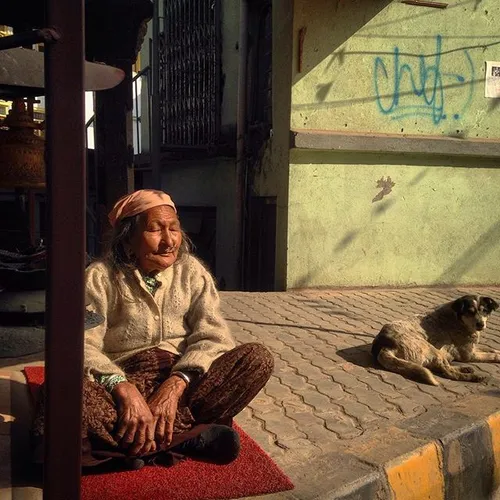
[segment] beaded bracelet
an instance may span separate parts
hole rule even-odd
[[[101,375],[98,380],[101,385],[103,385],[106,390],[110,393],[112,392],[116,385],[117,385],[122,382],[126,382],[127,381],[126,377],[123,376],[119,374],[112,374],[108,375]]]

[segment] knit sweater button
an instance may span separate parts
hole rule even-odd
[[[161,318],[157,315],[155,315],[154,318],[155,320],[159,320]]]

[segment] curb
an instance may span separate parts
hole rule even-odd
[[[342,452],[329,457],[332,474],[328,474],[329,491],[301,493],[295,498],[312,498],[321,500],[490,500],[500,485],[500,390],[494,388],[454,403],[446,408],[441,407],[433,408],[419,416],[401,421],[391,426],[362,436],[343,446]]]

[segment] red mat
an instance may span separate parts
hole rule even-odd
[[[82,476],[82,500],[157,500],[161,499],[176,500],[206,500],[229,499],[286,491],[295,488],[291,482],[264,451],[239,427],[235,425],[241,441],[241,455],[231,464],[222,466],[187,460],[169,468],[158,466],[146,466],[138,471],[114,472],[104,474]],[[25,367],[24,371],[33,397],[36,399],[40,385],[44,379],[44,367]]]

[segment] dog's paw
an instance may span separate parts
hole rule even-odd
[[[486,382],[488,381],[490,377],[486,375],[482,375],[475,374],[471,375],[470,381],[473,382],[481,383]]]
[[[461,366],[457,369],[462,373],[474,373],[475,371],[473,367],[467,366]]]

